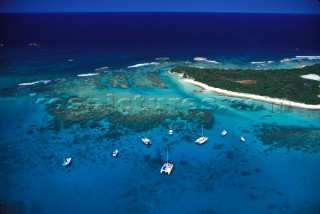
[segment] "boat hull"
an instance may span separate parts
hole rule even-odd
[[[173,164],[169,163],[165,163],[162,167],[160,171],[160,173],[164,173],[163,172],[168,174],[169,176],[173,168]]]

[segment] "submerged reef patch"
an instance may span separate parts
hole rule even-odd
[[[97,102],[87,97],[83,98],[75,96],[70,96],[72,97],[61,98],[53,102],[48,103],[46,109],[53,117],[50,126],[51,128],[58,129],[62,127],[67,128],[73,125],[79,124],[83,127],[87,126],[91,127],[94,122],[104,120],[104,122],[108,123],[108,133],[110,134],[121,131],[122,135],[126,133],[130,130],[136,132],[145,131],[166,123],[166,119],[169,118],[173,120],[181,119],[185,121],[192,122],[203,125],[206,128],[211,128],[214,121],[214,117],[210,112],[201,109],[197,110],[175,110],[163,108],[157,108],[157,109],[145,107],[136,111],[126,111],[104,102]],[[96,124],[92,126],[96,126]]]
[[[87,123],[88,120],[101,120],[107,116],[112,114],[113,110],[112,106],[105,103],[100,103],[98,104],[87,98],[83,98],[72,96],[73,97],[61,98],[47,104],[47,108],[46,109],[50,114],[54,116],[54,127],[62,126],[67,127],[73,124],[78,123],[82,124]]]
[[[316,153],[320,151],[320,144],[319,139],[320,133],[320,129],[312,128],[305,128],[293,126],[280,126],[274,125],[264,124],[260,130],[258,137],[262,140],[263,144],[271,146],[273,148],[283,148],[299,150],[306,152]]]
[[[123,73],[113,73],[112,76],[112,87],[115,88],[123,88],[123,89],[131,87],[130,86],[128,80],[128,75],[126,73],[122,72]]]

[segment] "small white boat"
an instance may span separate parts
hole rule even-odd
[[[71,161],[72,158],[66,158],[68,159],[64,159],[64,161],[62,165],[65,166],[69,165]]]
[[[199,144],[201,144],[205,143],[208,139],[208,138],[203,136],[203,124],[202,127],[202,137],[198,138],[195,142]]]
[[[147,145],[151,145],[151,141],[147,138],[143,138],[141,139],[143,142],[144,143]]]
[[[227,134],[227,132],[228,131],[224,130],[221,132],[221,136],[226,136]]]
[[[195,142],[199,144],[201,144],[205,143],[208,139],[207,137],[202,137],[198,138]]]
[[[241,135],[240,140],[243,142],[245,142],[245,138],[242,136]]]
[[[160,172],[160,173],[164,172],[168,174],[169,176],[173,168],[173,164],[169,163],[164,163],[164,164],[161,169]]]
[[[173,130],[171,128],[171,124],[170,126],[169,135],[173,135]]]
[[[169,176],[173,168],[173,164],[169,163],[168,160],[168,147],[167,149],[167,162],[165,163],[164,164],[161,168],[160,173],[164,172],[168,174]]]
[[[115,150],[112,155],[114,157],[116,157],[118,153],[118,150]]]

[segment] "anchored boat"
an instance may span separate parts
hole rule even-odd
[[[112,155],[114,157],[116,157],[118,153],[118,150],[115,150]]]
[[[167,159],[166,164],[165,162],[160,171],[160,173],[164,172],[168,174],[169,176],[173,168],[173,164],[169,163],[168,160],[168,146],[167,148]]]
[[[151,145],[151,141],[147,138],[143,138],[141,139],[143,142],[144,143],[147,145]]]
[[[245,142],[245,140],[244,136],[241,136],[240,139],[242,142]]]
[[[62,165],[65,166],[69,165],[71,161],[72,158],[71,157],[66,159],[64,157],[64,161]]]
[[[173,130],[171,128],[171,124],[170,126],[169,135],[173,135]]]
[[[202,137],[198,138],[195,142],[198,144],[202,144],[206,142],[208,139],[207,137],[203,136],[203,124],[202,127]]]

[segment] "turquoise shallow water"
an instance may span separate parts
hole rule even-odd
[[[178,76],[167,72],[172,66],[184,64],[200,67],[245,68],[257,68],[262,65],[251,64],[251,55],[231,58],[227,56],[215,57],[203,56],[221,63],[198,62],[187,56],[165,61],[156,61],[153,56],[145,59],[132,57],[132,53],[104,53],[90,49],[82,52],[60,49],[39,49],[32,47],[2,50],[3,65],[1,74],[0,121],[1,131],[0,164],[0,190],[1,208],[9,213],[60,213],[64,212],[81,213],[192,213],[319,213],[320,176],[319,172],[320,154],[319,138],[320,134],[319,111],[283,107],[257,101],[221,96],[181,82]],[[279,57],[274,63],[264,64],[263,68],[297,67],[317,63],[317,60],[293,60],[282,64]],[[158,173],[166,157],[166,147],[169,147],[169,161],[175,165],[170,176]],[[201,134],[201,124],[205,127],[204,134],[210,139],[202,146],[193,143]],[[41,80],[49,80],[52,82],[23,86],[17,85]],[[142,136],[152,139],[152,144],[149,148],[141,142]],[[69,167],[61,166],[64,157],[73,157]],[[155,63],[139,67],[127,68],[134,65],[151,62]],[[76,75],[98,72],[98,75],[82,77]],[[108,71],[94,71],[103,66],[109,66]],[[111,154],[116,148],[120,154],[115,159]],[[167,134],[171,124],[174,131],[173,137]],[[220,132],[226,128],[228,135],[221,138]],[[246,144],[240,141],[241,134],[246,137]]]

